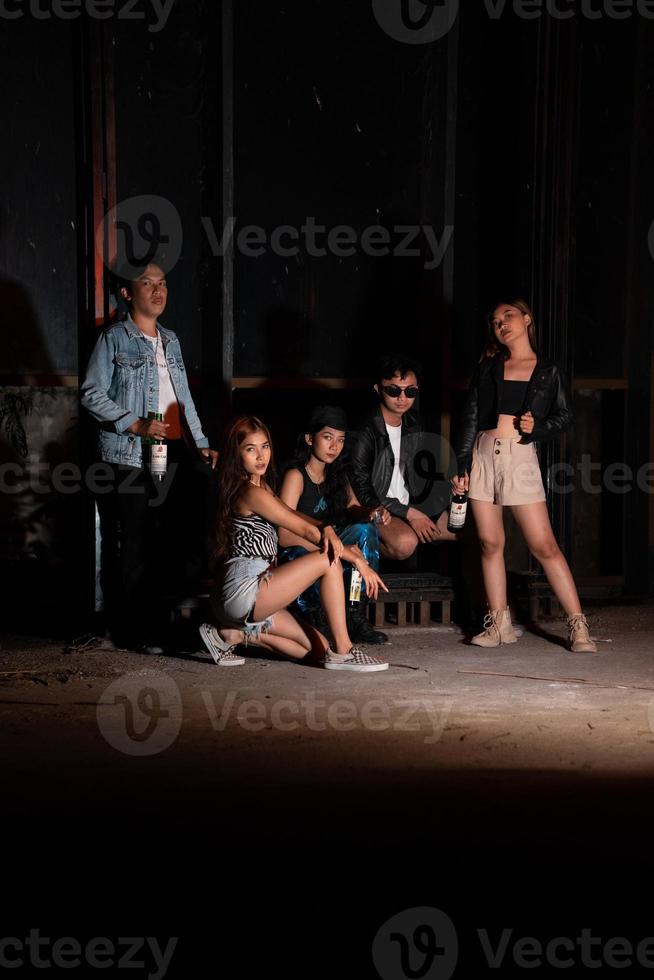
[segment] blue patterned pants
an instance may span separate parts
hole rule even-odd
[[[365,559],[374,570],[378,571],[380,554],[379,549],[379,537],[377,527],[371,523],[356,523],[335,528],[339,538],[345,546],[358,545]],[[301,613],[316,608],[320,605],[320,594],[319,583],[317,580],[295,600],[295,604]],[[307,550],[300,546],[293,546],[281,550],[279,554],[279,564],[288,562],[308,553]],[[348,562],[343,562],[346,600],[349,595],[352,567]],[[362,599],[365,594],[365,583],[362,582]]]

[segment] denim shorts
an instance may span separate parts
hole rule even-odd
[[[270,628],[273,623],[273,615],[262,621],[252,621],[251,617],[260,588],[270,579],[272,565],[270,560],[263,558],[234,558],[226,561],[217,580],[211,599],[214,614],[219,625],[225,628],[241,629],[247,638],[256,639],[260,633]]]

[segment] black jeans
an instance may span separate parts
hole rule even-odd
[[[213,472],[209,465],[182,443],[173,442],[168,444],[168,471],[164,480],[153,479],[148,469],[109,464],[113,473],[110,491],[96,495],[100,517],[102,541],[101,564],[101,580],[108,626],[114,641],[123,646],[136,647],[146,643],[162,643],[169,639],[171,610],[183,595],[195,592],[206,569],[209,499],[213,484]]]

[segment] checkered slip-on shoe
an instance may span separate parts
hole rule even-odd
[[[245,658],[237,655],[232,652],[235,648],[235,645],[226,643],[219,634],[215,627],[205,623],[199,627],[199,632],[206,647],[216,664],[220,666],[233,666],[246,664]]]
[[[328,649],[321,665],[326,669],[365,672],[383,671],[389,668],[388,663],[363,652],[360,648],[353,646],[347,654],[338,654]]]

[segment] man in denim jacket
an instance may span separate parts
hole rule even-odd
[[[165,620],[162,590],[169,584],[161,579],[167,563],[170,574],[188,558],[189,521],[201,511],[200,501],[191,499],[198,486],[192,462],[201,458],[215,467],[218,453],[210,449],[191,396],[178,337],[157,322],[167,303],[167,284],[161,267],[150,263],[137,277],[122,281],[121,294],[130,309],[126,318],[105,330],[96,343],[81,390],[81,403],[98,424],[98,455],[113,472],[112,492],[98,495],[103,541],[103,587],[112,634],[123,645],[160,647],[165,639]],[[149,439],[165,439],[168,446],[168,473],[162,486],[152,479],[148,467]],[[148,413],[162,413],[163,421],[148,419]]]

